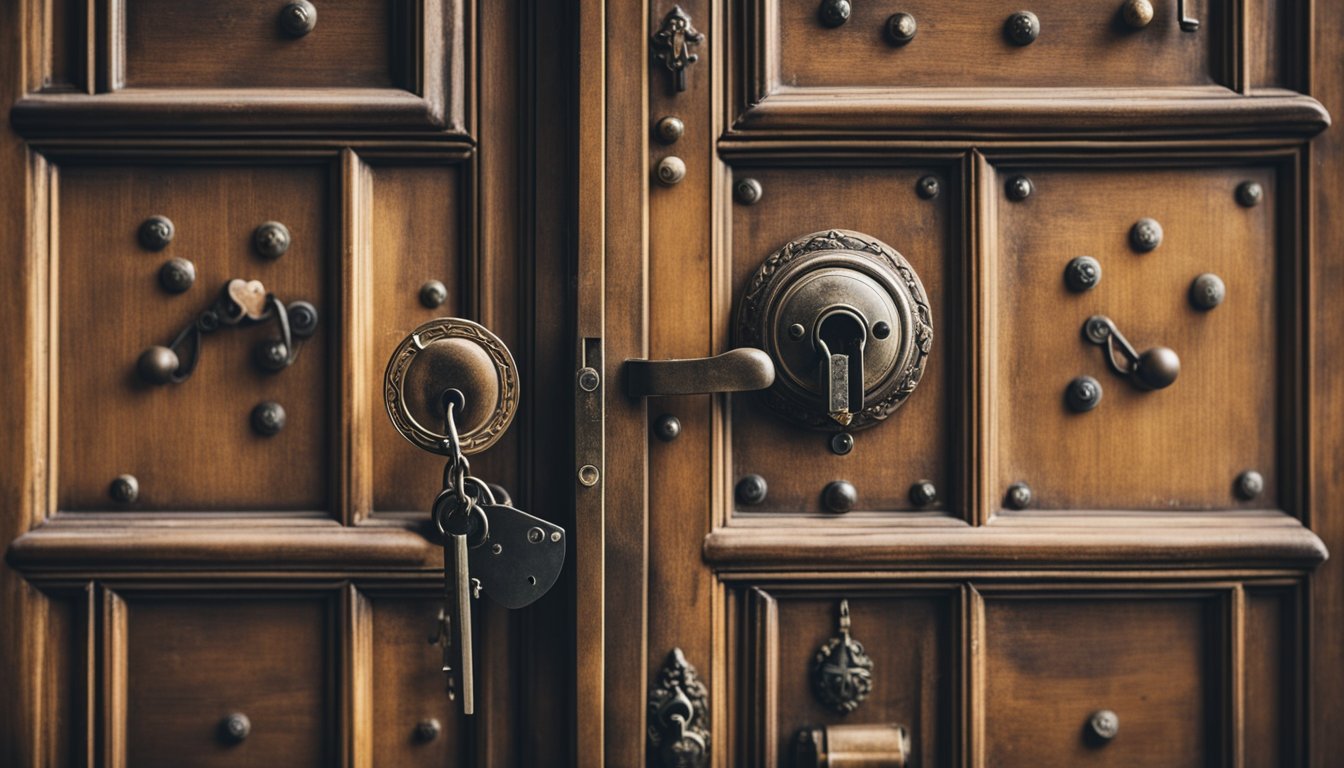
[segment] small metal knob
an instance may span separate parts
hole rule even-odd
[[[684,135],[685,125],[681,119],[675,116],[665,116],[658,121],[656,125],[655,135],[661,143],[670,145],[676,142]]]
[[[1008,507],[1012,509],[1019,510],[1025,509],[1032,503],[1033,497],[1032,491],[1026,483],[1022,482],[1018,482],[1009,486],[1006,494],[1005,501]]]
[[[1008,180],[1005,186],[1005,192],[1007,196],[1011,201],[1018,202],[1025,200],[1033,194],[1034,190],[1034,185],[1028,177],[1019,175],[1013,177]]]
[[[241,743],[249,736],[251,727],[250,720],[244,713],[236,712],[226,716],[220,725],[220,733],[222,740],[228,743],[235,744]]]
[[[1065,396],[1066,403],[1071,410],[1080,413],[1092,410],[1100,403],[1103,393],[1101,385],[1095,378],[1088,376],[1080,376],[1075,378],[1069,383]]]
[[[855,443],[853,435],[847,432],[840,432],[831,437],[829,443],[832,452],[837,455],[846,455],[853,451]]]
[[[938,501],[938,495],[936,487],[930,480],[920,480],[912,485],[909,491],[909,497],[913,505],[921,508],[930,506]]]
[[[1162,389],[1173,383],[1178,376],[1180,369],[1180,361],[1178,355],[1170,348],[1158,346],[1142,352],[1131,376],[1145,389]]]
[[[174,224],[166,216],[154,215],[142,222],[138,231],[138,238],[141,245],[147,250],[156,251],[163,250],[173,239],[175,232]]]
[[[579,370],[576,377],[579,388],[583,391],[590,393],[596,391],[601,382],[601,376],[595,368],[591,367],[584,367]]]
[[[1088,726],[1089,735],[1094,739],[1102,743],[1108,742],[1115,738],[1118,734],[1119,721],[1116,713],[1110,710],[1098,710],[1089,717]]]
[[[1154,17],[1154,8],[1149,0],[1126,0],[1121,9],[1121,15],[1126,25],[1135,30],[1146,28]]]
[[[269,372],[278,372],[289,365],[289,351],[287,345],[279,339],[270,339],[259,342],[254,349],[254,358],[258,366],[263,370]]]
[[[887,37],[891,44],[898,46],[904,46],[913,40],[917,33],[917,23],[915,17],[908,13],[900,12],[889,17],[886,24]]]
[[[1065,274],[1065,282],[1070,291],[1082,293],[1093,288],[1099,283],[1102,276],[1101,264],[1092,256],[1079,256],[1074,258],[1066,265]]]
[[[109,486],[109,496],[115,503],[125,505],[134,503],[138,499],[139,487],[137,478],[129,474],[123,474],[115,478]]]
[[[156,345],[147,348],[138,358],[136,366],[137,373],[141,379],[147,383],[158,385],[163,385],[171,382],[180,365],[180,360],[178,356],[173,350],[163,346]]]
[[[676,416],[669,414],[663,414],[656,419],[654,426],[654,434],[661,440],[665,442],[670,442],[678,438],[681,433],[682,427],[680,421]]]
[[[259,254],[266,258],[273,259],[280,257],[287,251],[291,243],[291,236],[289,230],[283,223],[276,221],[268,221],[258,226],[254,233],[254,244]]]
[[[252,427],[257,434],[268,437],[278,434],[284,427],[286,423],[286,411],[278,402],[268,401],[258,404],[251,412],[250,421]]]
[[[828,484],[823,491],[822,496],[823,506],[829,511],[835,513],[844,513],[852,510],[858,504],[857,491],[854,485],[847,481],[839,480]]]
[[[1205,273],[1196,277],[1191,284],[1189,296],[1192,306],[1198,310],[1207,311],[1219,306],[1225,298],[1226,288],[1220,277],[1211,273]]]
[[[1250,501],[1260,496],[1264,489],[1264,477],[1256,470],[1246,470],[1238,475],[1234,484],[1234,492],[1239,499]]]
[[[916,186],[916,193],[923,199],[935,199],[940,193],[941,189],[941,185],[937,176],[931,175],[925,175],[918,180]]]
[[[1005,23],[1004,31],[1009,42],[1019,46],[1025,46],[1034,42],[1040,34],[1040,23],[1038,17],[1030,11],[1024,10],[1010,15]]]
[[[1164,234],[1160,223],[1151,218],[1143,218],[1135,222],[1130,231],[1130,242],[1133,249],[1141,253],[1151,252],[1161,245]]]
[[[1259,204],[1263,199],[1264,195],[1264,191],[1262,187],[1258,182],[1252,181],[1245,181],[1238,185],[1235,195],[1238,203],[1245,207],[1253,207]]]
[[[283,7],[280,13],[279,22],[282,29],[285,33],[293,37],[301,37],[306,35],[314,29],[317,21],[317,11],[314,5],[308,0],[292,0]]]
[[[763,192],[763,188],[759,181],[753,178],[744,178],[737,181],[734,186],[734,197],[737,202],[744,205],[753,205],[761,199]]]
[[[656,168],[656,174],[660,183],[670,186],[680,183],[686,177],[686,165],[681,158],[674,156],[669,156],[660,160]]]
[[[416,740],[422,743],[427,743],[433,741],[438,738],[441,733],[442,729],[438,720],[434,718],[428,718],[418,722],[415,729],[415,734]]]
[[[183,258],[175,257],[162,264],[158,274],[159,283],[164,290],[174,294],[186,292],[194,283],[196,276],[195,266],[192,262]]]
[[[736,484],[735,493],[736,498],[739,503],[746,506],[753,506],[761,504],[766,498],[768,490],[768,486],[765,479],[761,476],[756,474],[750,474],[742,477]]]
[[[821,23],[828,27],[837,27],[843,25],[850,17],[852,10],[850,0],[822,0],[818,13]]]
[[[439,307],[447,300],[448,292],[444,283],[438,280],[429,280],[421,285],[418,294],[419,300],[422,305],[427,308],[432,309]]]

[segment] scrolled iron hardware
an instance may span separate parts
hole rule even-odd
[[[709,728],[708,691],[700,681],[696,669],[688,662],[681,648],[673,648],[650,691],[647,710],[647,733],[650,749],[660,764],[668,768],[702,768],[708,764],[711,750],[711,736]]]
[[[1083,326],[1083,336],[1087,341],[1104,347],[1106,364],[1117,374],[1128,379],[1141,389],[1150,390],[1162,389],[1172,384],[1179,374],[1180,360],[1176,353],[1168,347],[1157,346],[1138,353],[1107,316],[1097,315],[1089,318]],[[1117,354],[1123,358],[1123,362],[1117,359]]]
[[[652,45],[655,55],[672,74],[674,88],[678,93],[686,90],[686,68],[698,60],[698,54],[692,53],[691,48],[700,44],[704,39],[704,35],[693,28],[690,16],[679,6],[674,6],[664,18],[659,28],[652,36]]]
[[[852,712],[873,692],[873,661],[867,654],[862,644],[851,637],[851,620],[848,600],[841,600],[838,609],[838,626],[837,635],[830,638],[817,650],[814,657],[813,674],[814,693],[822,704],[842,715]]]

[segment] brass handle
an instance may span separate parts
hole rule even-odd
[[[634,398],[654,396],[700,394],[762,390],[770,387],[775,381],[775,367],[769,355],[758,349],[745,347],[731,350],[713,357],[654,361],[641,359],[626,360],[624,365],[627,393]]]
[[[1127,377],[1140,388],[1152,390],[1164,388],[1173,383],[1179,374],[1180,360],[1176,353],[1168,347],[1155,346],[1139,354],[1107,316],[1097,315],[1089,318],[1084,325],[1083,334],[1087,341],[1105,347],[1105,360],[1115,373]],[[1117,361],[1117,351],[1124,359],[1124,363]]]
[[[837,725],[806,727],[799,731],[796,742],[796,765],[811,768],[904,768],[910,764],[911,744],[909,733],[903,726],[894,724],[871,725]]]

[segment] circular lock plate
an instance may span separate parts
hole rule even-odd
[[[860,232],[836,229],[813,233],[794,240],[766,258],[748,282],[738,311],[737,345],[760,348],[773,358],[778,370],[775,385],[765,394],[766,403],[785,419],[809,428],[830,431],[863,429],[883,421],[910,396],[922,378],[933,339],[932,313],[926,292],[909,262],[891,246]],[[859,318],[867,331],[863,357],[864,403],[846,427],[832,419],[827,412],[820,379],[819,322],[839,310]]]
[[[497,336],[479,324],[459,318],[439,318],[421,325],[400,343],[390,358],[384,380],[384,400],[389,417],[400,434],[419,448],[442,455],[451,455],[443,420],[442,397],[448,389],[463,391],[466,404],[456,422],[462,454],[469,455],[479,453],[497,442],[507,429],[517,410],[519,391],[516,365],[507,347]]]

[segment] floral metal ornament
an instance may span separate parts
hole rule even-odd
[[[693,28],[690,16],[679,6],[674,6],[665,16],[659,29],[652,35],[652,44],[656,57],[661,60],[673,76],[673,82],[676,92],[686,91],[685,68],[698,60],[698,55],[691,52],[691,47],[699,45],[704,39],[704,35]]]
[[[821,703],[841,714],[847,714],[855,710],[871,694],[873,683],[873,661],[866,653],[862,644],[851,637],[851,621],[848,600],[841,600],[839,607],[839,634],[831,638],[819,648],[815,655],[814,666],[814,691]]]

